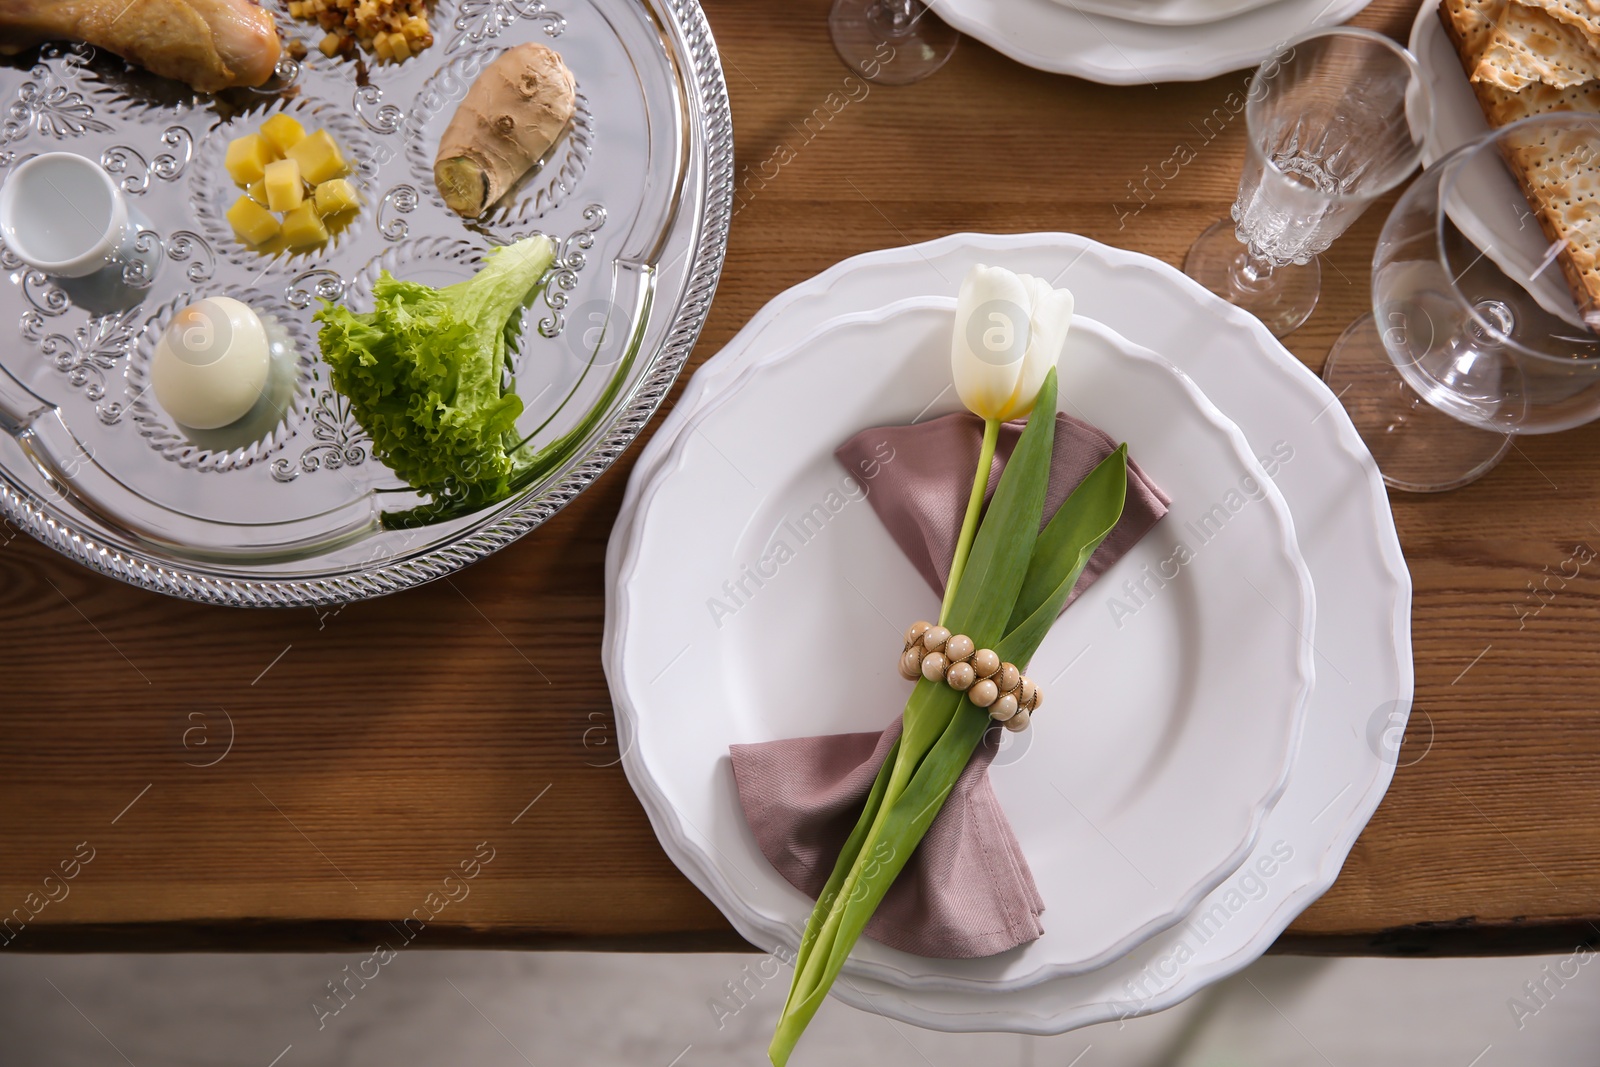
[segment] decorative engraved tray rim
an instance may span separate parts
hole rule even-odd
[[[732,213],[733,139],[726,83],[709,23],[696,0],[661,0],[644,6],[654,9],[663,33],[675,36],[682,54],[669,57],[674,64],[686,63],[680,83],[687,93],[689,151],[700,154],[699,229],[687,251],[689,263],[680,301],[655,352],[644,352],[644,370],[595,431],[585,448],[544,484],[485,513],[441,543],[410,554],[346,566],[333,571],[278,578],[178,564],[128,542],[84,515],[72,514],[42,499],[0,464],[0,515],[43,543],[97,571],[147,589],[198,602],[240,607],[323,606],[388,594],[437,579],[497,551],[541,525],[596,480],[627,449],[664,400],[696,343],[720,275]]]

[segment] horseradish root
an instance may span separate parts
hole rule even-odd
[[[575,79],[558,54],[544,45],[529,43],[514,47],[495,60],[478,76],[442,136],[434,170],[436,185],[447,206],[465,218],[478,218],[544,157],[570,121],[575,109]]]

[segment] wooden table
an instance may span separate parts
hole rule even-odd
[[[736,949],[745,943],[664,856],[620,768],[600,660],[605,546],[637,448],[577,501],[528,539],[446,581],[334,612],[233,610],[187,604],[97,576],[20,535],[0,548],[0,915],[25,907],[38,913],[0,938],[14,950],[369,947],[419,907],[435,914],[415,943],[539,948]],[[1600,427],[1527,440],[1485,480],[1452,494],[1394,497],[1396,522],[1415,581],[1416,707],[1393,785],[1333,888],[1280,939],[1279,950],[1402,954],[1557,951],[1600,937],[1600,565],[1558,577],[1577,545],[1600,545]],[[1191,240],[1230,205],[1243,154],[1242,122],[1232,123],[1139,211],[1131,189],[1247,77],[1242,71],[1204,83],[1114,88],[1033,72],[968,39],[937,75],[913,87],[874,87],[812,136],[800,125],[846,78],[827,38],[825,1],[716,0],[710,11],[731,86],[739,165],[755,166],[787,144],[794,155],[737,213],[720,290],[694,361],[710,356],[771,297],[849,255],[961,231],[1069,230],[1180,264]],[[1368,261],[1392,197],[1371,209],[1325,260],[1323,304],[1288,346],[1313,368],[1368,301]],[[1415,4],[1379,0],[1356,21],[1405,39]]]

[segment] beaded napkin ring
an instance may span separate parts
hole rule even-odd
[[[925,621],[917,621],[907,631],[899,664],[900,674],[909,681],[922,677],[935,682],[942,681],[958,691],[964,691],[975,706],[988,709],[991,717],[1013,732],[1028,728],[1033,711],[1042,703],[1042,693],[1035,683],[1022,675],[1015,665],[1002,661],[991,649],[977,649],[971,638]]]

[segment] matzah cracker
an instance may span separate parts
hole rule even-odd
[[[1555,111],[1600,112],[1600,80],[1560,89],[1534,82],[1516,93],[1482,81],[1470,83],[1491,126],[1500,127],[1530,116]],[[1497,19],[1505,5],[1505,0],[1442,0],[1439,10],[1441,20],[1469,75],[1476,67],[1486,49]],[[1581,0],[1599,7],[1600,0]]]
[[[1556,258],[1590,329],[1600,329],[1600,162],[1595,159],[1590,137],[1576,130],[1513,131],[1503,152],[1521,182],[1547,239],[1565,245]]]
[[[1490,125],[1497,128],[1534,115],[1564,111],[1600,113],[1600,82],[1587,82],[1581,85],[1558,89],[1541,84],[1531,85],[1516,93],[1511,93],[1493,86],[1480,86],[1478,95]]]
[[[1442,0],[1438,11],[1448,34],[1462,58],[1465,69],[1470,76],[1487,47],[1491,36],[1505,6],[1506,0]]]
[[[1537,81],[1560,89],[1600,78],[1600,54],[1581,31],[1554,18],[1544,10],[1509,0],[1472,75],[1473,81],[1488,83],[1515,92]]]
[[[1580,31],[1593,47],[1600,41],[1600,15],[1591,6],[1591,0],[1522,0],[1529,6],[1543,10],[1557,21],[1564,23]]]
[[[1438,10],[1441,23],[1460,59],[1481,109],[1493,126],[1504,124],[1495,118],[1496,111],[1515,107],[1508,102],[1518,95],[1493,85],[1470,78],[1487,47],[1498,19],[1505,6],[1506,0],[1441,0]]]
[[[1588,324],[1600,333],[1600,240],[1596,240],[1600,214],[1600,161],[1590,158],[1587,146],[1535,141],[1531,139],[1505,153],[1506,161],[1526,197],[1541,230],[1552,244],[1562,243],[1555,260]],[[1592,80],[1560,88],[1534,81],[1516,92],[1475,78],[1469,82],[1491,127],[1499,128],[1534,115],[1563,111],[1600,113],[1600,81]],[[1506,0],[1441,0],[1440,19],[1469,76],[1478,68],[1491,44]],[[1582,0],[1591,9],[1600,14],[1600,0]]]

